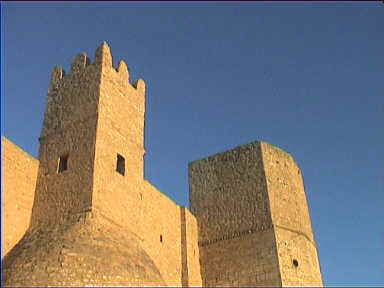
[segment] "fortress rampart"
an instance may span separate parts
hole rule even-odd
[[[193,162],[189,166],[191,211],[179,206],[158,190],[144,178],[144,138],[146,83],[141,79],[132,84],[126,62],[120,61],[117,68],[113,67],[112,55],[109,46],[104,42],[97,48],[94,63],[84,53],[76,56],[67,75],[60,66],[53,69],[42,130],[40,135],[39,160],[33,159],[3,137],[3,199],[6,249],[3,261],[3,285],[8,286],[223,286],[251,286],[322,285],[320,269],[300,170],[289,154],[267,143],[255,142]]]
[[[2,204],[3,229],[2,234],[2,255],[7,254],[22,237],[29,226],[36,184],[39,161],[22,150],[6,138],[2,136],[2,189],[3,193]]]

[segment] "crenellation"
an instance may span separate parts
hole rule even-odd
[[[73,61],[71,65],[71,73],[75,74],[83,72],[86,67],[92,63],[86,53],[80,53]]]
[[[134,86],[142,97],[145,97],[146,87],[145,81],[143,79],[139,78],[136,82]]]
[[[118,65],[117,71],[122,81],[122,83],[129,83],[129,70],[127,64],[122,60],[121,59]]]
[[[55,66],[52,71],[51,76],[50,89],[55,90],[53,89],[57,89],[60,81],[65,75],[65,72],[63,68],[59,66]]]
[[[96,49],[95,56],[95,61],[94,63],[100,67],[101,67],[107,71],[113,68],[113,61],[111,51],[109,46],[105,41]]]

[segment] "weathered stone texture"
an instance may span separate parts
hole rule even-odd
[[[51,86],[48,92],[47,103],[40,141],[39,157],[40,163],[34,204],[32,212],[31,224],[32,228],[39,226],[45,227],[65,221],[70,215],[90,210],[92,203],[93,172],[97,117],[97,113],[100,79],[100,67],[84,60],[84,65],[72,65],[73,72],[65,76],[61,68],[55,68],[52,74]],[[68,155],[68,169],[58,174],[58,167],[59,157]],[[80,62],[81,56],[75,58],[75,63]]]
[[[280,279],[274,235],[272,229],[267,230],[247,233],[210,244],[200,245],[203,285],[210,287],[221,286],[227,286],[234,287],[238,286],[249,287],[265,286],[272,287],[280,286]]]
[[[3,237],[2,248],[2,255],[6,255],[11,248],[22,238],[29,225],[34,196],[39,161],[22,150],[6,138],[2,137],[2,209],[3,213],[2,232]]]
[[[199,241],[202,243],[217,241],[225,237],[231,237],[237,233],[250,230],[262,230],[270,226],[271,222],[267,192],[266,180],[262,166],[262,160],[259,156],[261,152],[257,141],[246,146],[241,146],[223,153],[217,154],[201,160],[192,162],[189,167],[190,191],[191,211],[198,218],[199,232]]]
[[[272,219],[274,226],[279,258],[279,263],[283,286],[322,286],[322,280],[318,258],[316,244],[314,240],[301,171],[290,154],[276,147],[266,143],[261,143],[264,167],[267,183]],[[294,260],[298,263],[297,267],[293,264]]]
[[[191,163],[189,168],[191,211],[197,218],[199,230],[199,243],[201,256],[203,285],[210,286],[224,285],[231,286],[280,286],[279,270],[269,207],[266,182],[261,155],[261,148],[258,141],[250,144]]]
[[[151,258],[159,269],[167,285],[176,286],[181,286],[182,261],[181,256],[181,234],[180,207],[143,179],[144,133],[145,90],[143,81],[138,82],[136,88],[129,83],[126,74],[120,75],[121,71],[117,71],[111,66],[106,65],[102,70],[99,102],[94,173],[93,204],[93,209],[132,231],[141,239],[141,245]],[[126,168],[124,176],[116,172],[116,163],[118,154],[125,158]],[[110,51],[105,47],[105,58],[110,59]],[[111,63],[107,59],[105,63]]]
[[[208,286],[223,285],[256,286],[307,285],[322,286],[321,274],[306,201],[300,170],[290,155],[278,148],[263,142],[255,142],[191,163],[189,169],[191,210],[197,219],[199,230],[199,241],[203,284]],[[293,260],[298,261],[298,268],[293,264]]]
[[[13,286],[29,287],[34,286],[98,286],[120,286],[165,286],[165,283],[159,271],[148,255],[140,246],[140,241],[136,235],[117,224],[96,213],[91,212],[73,219],[62,225],[51,226],[50,231],[37,229],[27,234],[5,258],[3,262],[4,267],[3,276],[4,283]]]
[[[185,283],[182,282],[183,286],[198,287],[202,287],[202,282],[200,268],[200,255],[198,243],[198,228],[196,219],[187,208],[182,208],[181,212],[182,218],[182,232],[183,234],[183,227],[185,230],[185,241],[182,234],[182,248],[181,252],[184,257],[183,270],[185,274]]]
[[[145,91],[145,82],[139,79],[135,85],[130,84],[128,68],[122,60],[116,70],[112,65],[112,56],[108,45],[104,42],[96,51],[95,62],[91,63],[84,53],[77,56],[71,66],[71,71],[67,76],[61,68],[54,68],[48,93],[48,100],[40,142],[39,158],[40,162],[31,222],[28,232],[18,246],[7,255],[4,261],[4,285],[88,285],[181,286],[184,277],[184,282],[201,286],[200,269],[191,266],[198,264],[198,251],[193,258],[188,250],[197,250],[197,241],[193,244],[186,239],[197,239],[197,224],[192,215],[187,213],[143,178]],[[57,259],[61,248],[47,244],[54,239],[59,242],[78,237],[82,238],[66,248],[67,255],[73,255],[67,266],[69,270],[52,264],[55,268],[50,270],[51,263],[43,259]],[[112,237],[101,241],[116,244],[113,249],[101,248],[95,244],[94,238],[107,237],[109,232],[121,240]],[[138,258],[126,258],[125,249],[135,253],[142,250],[150,261],[140,263]],[[117,171],[117,154],[125,158],[125,170],[123,175]],[[97,215],[90,223],[77,223],[74,219],[90,214]],[[63,171],[58,170],[60,158],[64,156],[68,158],[67,169]],[[117,224],[111,228],[101,225],[95,219],[104,219]],[[27,274],[23,272],[31,260],[38,267]],[[124,270],[112,272],[106,263],[112,263]],[[186,250],[186,257],[182,258],[182,249]],[[47,269],[53,273],[43,276]],[[191,281],[187,274],[191,267]],[[134,235],[134,241],[129,239],[129,235]],[[143,270],[157,272],[149,274]],[[182,224],[182,210],[185,217]],[[61,226],[69,227],[62,231]],[[37,248],[32,248],[39,243]]]
[[[290,155],[274,146],[261,142],[254,142],[189,164],[191,211],[176,204],[144,179],[144,132],[146,83],[140,78],[135,84],[131,83],[128,67],[122,60],[115,69],[109,46],[105,42],[98,47],[93,64],[84,53],[75,57],[68,76],[61,67],[55,67],[52,73],[40,142],[39,162],[3,138],[3,182],[5,221],[5,256],[3,260],[3,286],[250,286],[322,285],[319,263],[300,170]],[[23,239],[11,248],[24,234]]]

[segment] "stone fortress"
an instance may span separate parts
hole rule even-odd
[[[55,67],[52,73],[40,142],[38,159],[33,158],[7,139],[2,137],[3,203],[3,232],[2,285],[9,286],[223,286],[323,286],[322,279],[301,172],[292,156],[276,147],[264,142],[253,142],[189,164],[190,208],[180,207],[144,179],[143,172],[146,83],[141,79],[131,84],[127,65],[121,60],[117,68],[113,67],[112,55],[108,44],[104,42],[98,47],[93,64],[85,54],[78,55],[71,65],[71,70],[66,76],[62,68]]]

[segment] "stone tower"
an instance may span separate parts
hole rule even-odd
[[[105,42],[96,50],[95,63],[91,64],[89,58],[84,54],[78,55],[72,62],[70,75],[64,75],[63,69],[56,67],[52,73],[51,84],[48,93],[48,99],[40,141],[39,158],[40,162],[34,206],[32,211],[31,228],[61,222],[71,215],[99,209],[104,211],[108,209],[110,194],[106,197],[106,189],[123,183],[127,180],[134,182],[143,178],[144,132],[144,117],[145,85],[143,80],[138,80],[135,88],[129,82],[129,75],[127,65],[121,60],[116,71],[112,64],[112,57],[109,46]],[[107,165],[124,170],[119,173],[111,173]],[[131,177],[122,177],[126,172]]]
[[[191,163],[189,169],[191,211],[196,216],[198,223],[201,272],[204,286],[270,286],[323,286],[315,241],[313,236],[301,172],[294,160],[289,154],[276,147],[263,142],[255,142]]]
[[[143,286],[176,286],[201,285],[200,272],[198,268],[197,225],[193,216],[184,208],[176,205],[143,178],[145,91],[145,83],[140,78],[135,84],[131,84],[127,65],[122,61],[114,69],[110,47],[104,42],[98,47],[93,64],[84,53],[75,58],[67,76],[62,68],[54,68],[48,93],[48,98],[40,140],[38,173],[34,200],[29,228],[24,236],[3,259],[3,275],[2,284],[6,286]]]

